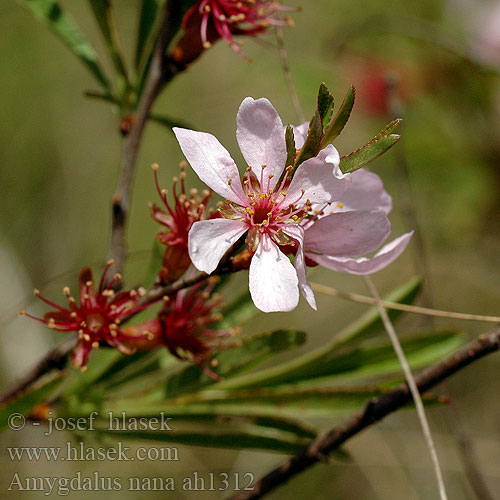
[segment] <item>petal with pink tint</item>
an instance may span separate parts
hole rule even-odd
[[[350,174],[343,174],[339,167],[340,158],[338,152],[333,145],[329,145],[318,153],[318,155],[305,161],[299,166],[294,174],[290,185],[287,191],[287,198],[291,202],[296,199],[300,198],[302,203],[308,199],[314,203],[328,203],[337,200],[342,197],[350,185]]]
[[[287,256],[282,253],[277,245],[272,241],[268,235],[264,234],[258,247],[251,261],[249,273],[249,285],[251,296],[256,307],[265,312],[290,311],[294,309],[298,303],[299,297],[297,272]]]
[[[385,189],[382,181],[379,176],[365,169],[359,169],[351,174],[352,185],[338,201],[343,205],[340,207],[334,205],[335,211],[344,211],[365,210],[382,209],[385,213],[389,213],[392,208],[392,199]]]
[[[323,217],[307,228],[305,232],[305,244],[306,252],[316,253],[336,257],[343,257],[350,256],[357,257],[377,249],[389,235],[391,227],[384,210],[373,210],[369,211],[356,211],[340,213],[336,213]]]
[[[214,191],[223,197],[239,204],[243,204],[246,198],[241,187],[240,175],[235,163],[227,151],[214,136],[208,133],[174,127],[173,130],[181,148],[187,160],[203,182]],[[227,183],[231,181],[231,186]]]
[[[306,277],[306,268],[303,243],[304,245],[304,231],[302,227],[289,224],[283,232],[295,239],[298,243],[298,247],[294,263],[298,279],[298,284],[300,291],[311,307],[315,310],[317,310],[316,302],[313,291]]]
[[[221,218],[201,221],[194,223],[189,233],[188,240],[188,251],[192,262],[197,269],[208,274],[212,273],[217,267],[221,259],[229,248],[246,232],[248,228],[246,224],[240,221]]]
[[[312,254],[307,254],[307,256],[319,264],[335,271],[361,275],[370,274],[374,273],[384,268],[398,258],[405,249],[413,235],[413,231],[397,238],[383,247],[376,255],[371,258],[362,257],[357,259],[353,258],[334,257]]]
[[[306,122],[298,126],[292,126],[293,131],[294,133],[294,137],[295,145],[296,149],[301,149],[303,146],[307,137],[309,126],[309,122]]]
[[[270,183],[270,189],[274,187],[285,167],[287,155],[285,139],[282,122],[271,102],[264,98],[255,100],[250,97],[246,97],[241,104],[237,116],[237,129],[236,134],[238,143],[245,160],[259,180],[261,180],[262,166],[266,165],[264,176],[274,175]]]

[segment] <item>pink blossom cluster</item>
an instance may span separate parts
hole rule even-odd
[[[297,307],[300,291],[311,306],[316,309],[314,294],[306,276],[306,263],[319,264],[336,271],[358,274],[369,274],[384,268],[401,254],[410,240],[412,232],[405,234],[385,245],[371,258],[364,255],[377,249],[389,236],[391,228],[387,215],[391,208],[391,199],[377,175],[362,169],[350,174],[341,173],[339,152],[330,144],[295,168],[288,164],[284,126],[277,112],[267,99],[254,99],[247,97],[238,110],[236,136],[242,154],[248,166],[241,179],[237,166],[228,152],[212,134],[179,128],[173,130],[187,160],[203,182],[226,200],[220,209],[220,218],[195,222],[190,229],[188,245],[190,258],[196,268],[209,274],[215,271],[223,256],[243,239],[253,253],[249,271],[249,287],[254,304],[264,312],[289,311]],[[303,146],[308,124],[294,128],[295,145],[298,151]],[[294,254],[293,265],[287,254]]]

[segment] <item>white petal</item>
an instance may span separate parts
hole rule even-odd
[[[174,127],[173,129],[182,151],[193,169],[198,175],[201,180],[214,191],[223,197],[239,204],[244,204],[246,199],[241,184],[239,172],[235,163],[227,151],[213,135],[207,133],[194,131],[186,129]],[[233,183],[229,186],[228,181]]]
[[[365,210],[381,209],[388,213],[392,210],[392,200],[390,195],[385,191],[383,183],[379,176],[371,172],[364,169],[359,169],[351,174],[352,184],[342,197],[338,201],[342,203],[341,207],[334,204],[332,207],[336,211],[342,211]]]
[[[237,130],[236,134],[238,143],[245,160],[260,181],[263,167],[265,164],[264,177],[273,176],[270,183],[270,188],[274,187],[285,167],[287,155],[285,139],[282,122],[278,114],[270,102],[264,98],[255,100],[247,96],[241,104],[237,116]]]
[[[188,240],[188,249],[191,260],[196,268],[208,274],[214,271],[227,250],[247,231],[248,227],[244,222],[220,218],[195,222],[189,231]]]
[[[306,122],[298,126],[292,126],[293,131],[294,133],[294,137],[295,145],[296,149],[301,149],[303,146],[307,137],[309,126],[309,122]]]
[[[383,209],[370,211],[353,211],[328,215],[308,226],[305,232],[305,243],[306,251],[336,257],[356,257],[377,249],[390,234],[390,223]]]
[[[382,248],[374,257],[370,258],[361,257],[357,259],[336,257],[321,256],[314,254],[307,254],[307,256],[319,264],[335,271],[361,275],[374,273],[384,268],[391,263],[404,251],[410,240],[413,233],[413,231],[397,238]]]
[[[294,263],[298,279],[298,284],[300,291],[311,307],[315,310],[317,310],[316,302],[313,291],[306,277],[306,268],[303,243],[304,243],[304,231],[302,227],[295,225],[289,224],[283,232],[295,239],[298,243],[298,249],[296,254]]]
[[[252,298],[257,308],[265,312],[290,311],[296,307],[299,299],[298,282],[297,274],[288,257],[281,252],[278,247],[267,235],[263,235],[260,243],[251,261],[249,273],[249,285]]]
[[[339,200],[350,186],[350,175],[341,173],[339,166],[340,157],[337,151],[333,145],[329,145],[318,153],[318,155],[303,162],[297,169],[293,176],[292,181],[287,191],[287,200],[289,199],[292,204],[295,199],[300,198],[299,205],[309,199],[313,203],[328,203],[334,201]],[[300,194],[303,189],[305,191],[303,195]]]

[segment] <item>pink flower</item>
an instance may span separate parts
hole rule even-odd
[[[81,368],[84,372],[90,352],[102,343],[106,343],[118,349],[124,354],[131,354],[136,351],[126,343],[135,337],[128,334],[120,325],[121,321],[131,315],[144,309],[150,305],[139,305],[141,291],[131,290],[116,294],[112,288],[115,281],[122,278],[116,274],[107,286],[105,286],[105,277],[108,270],[114,264],[111,260],[104,270],[96,292],[91,268],[86,267],[81,270],[79,280],[79,305],[71,295],[68,287],[63,287],[63,292],[68,301],[68,307],[63,307],[41,296],[39,291],[35,289],[35,295],[56,310],[47,313],[41,318],[36,318],[21,310],[21,314],[41,322],[57,331],[66,332],[78,332],[78,342],[72,354],[72,360],[75,367]]]
[[[349,189],[339,201],[325,207],[315,207],[319,212],[317,216],[304,222],[305,238],[305,255],[308,260],[333,270],[353,274],[370,274],[381,270],[397,258],[405,249],[411,238],[413,231],[400,236],[384,246],[371,258],[361,256],[377,249],[389,236],[391,228],[387,215],[392,207],[392,199],[384,189],[382,181],[377,175],[366,170],[361,169],[351,174],[352,183]]]
[[[203,49],[209,48],[213,42],[220,38],[225,39],[236,52],[243,56],[240,46],[233,40],[233,35],[256,35],[262,32],[270,25],[287,25],[287,20],[281,19],[280,12],[294,10],[296,9],[285,7],[276,2],[260,0],[200,0],[184,14],[183,25],[186,32],[192,32],[194,27],[198,31]]]
[[[392,199],[386,191],[380,178],[375,174],[364,169],[359,169],[351,174],[351,186],[337,202],[312,207],[312,216],[300,223],[304,230],[304,251],[308,264],[319,264],[332,270],[354,274],[369,274],[379,271],[391,263],[404,251],[412,236],[413,231],[400,236],[380,249],[372,258],[361,257],[365,254],[376,250],[389,236],[391,228],[387,215],[392,210]],[[296,147],[303,147],[309,124],[306,123],[294,128]]]
[[[167,199],[167,191],[160,188],[158,178],[158,164],[153,164],[156,188],[166,210],[166,212],[153,203],[149,204],[151,215],[159,223],[166,227],[167,231],[160,232],[157,236],[158,241],[166,246],[159,275],[161,282],[166,283],[176,280],[187,270],[191,263],[188,253],[188,234],[194,222],[205,219],[207,210],[206,206],[211,194],[208,190],[204,191],[201,197],[196,189],[191,190],[187,195],[184,182],[186,175],[183,164],[181,165],[180,182],[180,193],[177,193],[178,178],[174,177],[172,190],[173,202],[171,206]]]
[[[339,154],[332,145],[326,146],[318,155],[303,162],[291,177],[291,166],[285,169],[287,154],[283,125],[275,109],[267,99],[246,98],[240,106],[237,117],[237,140],[248,167],[241,182],[236,164],[223,146],[211,134],[176,128],[174,131],[185,156],[202,181],[228,201],[219,209],[222,218],[194,223],[189,234],[189,254],[195,267],[209,274],[215,270],[224,254],[245,234],[248,247],[255,252],[250,263],[249,276],[250,292],[255,305],[264,312],[293,310],[299,301],[299,289],[312,307],[316,308],[313,292],[306,278],[304,250],[304,230],[301,223],[309,214],[313,205],[330,203],[341,198],[350,184],[349,175],[342,174],[339,167]],[[279,248],[296,245],[295,267]]]

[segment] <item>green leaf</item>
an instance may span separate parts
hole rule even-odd
[[[248,289],[244,292],[227,307],[223,310],[223,319],[212,327],[215,329],[223,329],[232,328],[242,324],[250,319],[259,313],[259,311],[255,306],[248,290]]]
[[[138,73],[140,73],[140,69],[146,47],[148,48],[148,53],[152,52],[153,44],[151,35],[157,19],[157,15],[161,4],[160,0],[142,0],[141,6],[136,46],[135,63],[135,67]]]
[[[326,128],[330,120],[332,113],[333,113],[334,99],[333,95],[329,92],[328,88],[324,82],[320,86],[318,94],[318,110],[320,117],[322,121],[323,130]]]
[[[19,413],[25,416],[29,415],[35,406],[47,400],[52,393],[57,389],[63,380],[62,373],[58,372],[59,373],[49,375],[38,380],[35,386],[30,390],[11,402],[1,406],[0,409],[0,431],[7,427],[9,416],[15,413]]]
[[[64,12],[55,0],[17,0],[34,14],[37,19],[50,28],[77,57],[85,64],[92,74],[103,87],[109,91],[110,89],[109,83],[98,63],[97,54],[77,26],[72,16]]]
[[[320,145],[323,134],[323,123],[319,111],[316,111],[309,125],[308,134],[304,144],[298,156],[295,161],[294,168],[295,169],[302,163],[308,159],[314,157],[320,149]]]
[[[387,393],[390,389],[374,385],[352,386],[352,385],[320,387],[304,387],[302,383],[300,386],[291,385],[272,388],[229,390],[207,390],[173,400],[175,405],[192,409],[197,408],[201,413],[210,414],[229,414],[233,415],[246,414],[247,409],[251,409],[252,414],[295,417],[299,414],[302,418],[341,414],[358,410],[367,400]],[[427,402],[439,402],[440,400],[434,396],[427,396]]]
[[[398,126],[402,120],[398,118],[389,123],[380,133],[364,146],[350,154],[341,158],[340,163],[340,167],[343,173],[353,172],[382,155],[398,142],[401,136],[396,134],[389,133]]]
[[[281,453],[296,453],[308,445],[311,439],[278,429],[269,427],[257,426],[249,424],[232,425],[230,420],[224,420],[224,424],[208,426],[204,425],[188,429],[184,431],[179,429],[175,422],[174,432],[109,431],[104,428],[97,432],[118,438],[159,441],[163,443],[180,444],[195,446],[234,449],[266,450]]]
[[[287,155],[286,166],[293,165],[295,157],[296,150],[293,130],[291,126],[287,125],[285,133],[285,138],[287,151]]]
[[[217,368],[217,375],[222,378],[233,376],[249,370],[255,366],[283,351],[294,348],[304,344],[306,337],[305,333],[293,330],[279,330],[271,332],[255,335],[242,339],[241,345],[220,352],[214,357]],[[197,365],[190,365],[168,379],[165,388],[165,393],[169,398],[178,394],[197,390],[208,385],[212,385],[216,382],[211,378]]]
[[[118,75],[122,77],[124,82],[128,84],[128,76],[124,60],[121,51],[118,35],[116,28],[111,0],[88,0],[105,41],[108,52]]]
[[[304,380],[300,387],[307,387],[312,384],[329,386],[333,384],[358,383],[369,380],[372,382],[391,375],[402,374],[402,370],[392,345],[386,338],[372,345],[353,346],[339,349],[334,357],[325,363],[330,375],[326,374],[323,365],[318,368],[318,372],[323,372],[324,376],[310,381]],[[411,369],[420,369],[452,353],[464,343],[465,337],[461,332],[451,331],[419,333],[402,339],[401,343]]]
[[[371,309],[350,325],[343,329],[330,343],[289,362],[252,374],[224,381],[217,384],[217,388],[257,388],[289,383],[321,376],[331,373],[331,366],[335,367],[336,354],[340,348],[355,343],[361,339],[365,340],[379,333],[384,328],[375,307]],[[385,300],[402,303],[411,303],[415,300],[421,285],[421,279],[413,278],[386,296]],[[391,310],[388,313],[392,321],[401,315],[401,311]]]
[[[166,127],[171,131],[173,127],[187,128],[192,130],[196,130],[196,128],[186,122],[177,119],[164,116],[153,113],[149,114],[149,119],[162,125]]]
[[[345,126],[349,118],[353,108],[355,100],[355,87],[351,86],[344,99],[338,111],[326,130],[319,149],[322,149],[333,142],[340,134]]]

